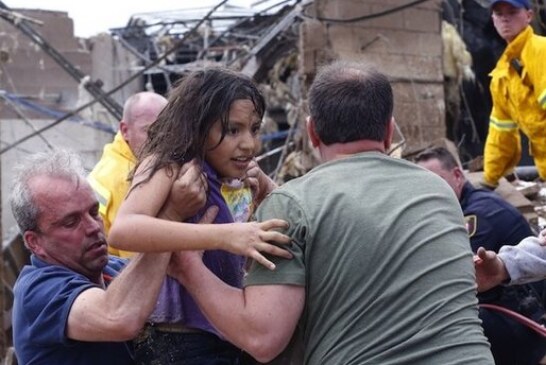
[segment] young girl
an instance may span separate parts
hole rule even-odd
[[[272,264],[262,256],[261,251],[290,258],[286,251],[268,243],[274,239],[287,244],[287,237],[270,229],[285,228],[285,221],[275,220],[258,223],[234,223],[234,214],[241,219],[247,219],[252,201],[244,187],[239,186],[249,171],[254,171],[255,177],[263,183],[270,183],[262,172],[257,174],[253,158],[259,147],[258,135],[265,108],[263,97],[249,78],[226,69],[212,68],[188,74],[172,92],[168,104],[148,131],[148,137],[135,172],[132,186],[110,231],[109,239],[114,247],[130,251],[174,251],[184,249],[214,249],[203,254],[203,261],[220,279],[235,287],[241,287],[244,258],[235,254],[249,256],[273,269]],[[206,319],[185,289],[172,279],[167,278],[156,308],[150,319],[152,324],[136,342],[137,362],[141,364],[160,363],[200,364],[244,364],[241,351],[223,340],[211,324]],[[197,161],[206,177],[208,188],[207,207],[218,206],[218,212],[214,223],[232,223],[215,225],[190,225],[155,218],[169,196],[172,185],[182,165],[192,160]],[[195,223],[202,216],[201,212],[187,221]]]

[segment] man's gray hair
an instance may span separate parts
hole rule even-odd
[[[29,156],[15,166],[13,173],[13,177],[10,198],[10,203],[13,215],[19,227],[21,233],[38,229],[37,228],[38,217],[40,212],[33,198],[33,194],[28,184],[33,178],[41,176],[58,177],[73,181],[78,181],[85,178],[85,172],[80,157],[72,151],[61,149],[52,151],[37,153]]]

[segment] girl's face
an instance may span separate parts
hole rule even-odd
[[[244,178],[249,164],[257,152],[259,145],[259,141],[258,137],[261,124],[261,120],[255,110],[253,103],[249,100],[242,99],[234,101],[230,107],[227,133],[221,143],[218,145],[222,135],[222,128],[221,121],[215,122],[206,138],[205,145],[206,152],[205,157],[206,161],[213,167],[220,177],[237,178]]]

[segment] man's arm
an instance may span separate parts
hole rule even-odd
[[[84,341],[122,341],[129,340],[135,337],[143,326],[155,305],[171,254],[172,253],[163,253],[159,254],[137,254],[131,261],[113,281],[106,290],[99,288],[91,288],[82,292],[75,300],[69,313],[66,332],[68,338]]]
[[[534,235],[526,219],[509,203],[499,198],[497,194],[493,193],[481,193],[476,193],[477,199],[472,199],[472,196],[463,207],[467,223],[467,227],[470,227],[469,234],[471,245],[474,252],[480,247],[498,252],[503,245],[515,245],[523,238]]]
[[[170,273],[182,283],[196,301],[207,318],[227,340],[246,351],[260,362],[267,362],[275,358],[288,344],[293,334],[304,306],[305,298],[305,290],[303,286],[287,285],[266,285],[248,286],[243,289],[235,288],[226,284],[217,277],[202,263],[201,256],[193,252],[180,252],[173,254],[174,261]]]
[[[538,238],[534,237],[528,237],[515,246],[503,246],[498,253],[499,258],[503,261],[510,278],[509,285],[514,285],[527,283],[540,280],[546,278],[546,247],[542,246]]]
[[[498,180],[504,175],[512,170],[519,160],[519,154],[521,151],[521,143],[519,135],[519,130],[516,123],[502,109],[501,103],[496,103],[494,94],[494,103],[490,118],[488,134],[486,140],[484,150],[484,172],[481,184],[489,188],[494,188],[498,186]]]
[[[242,223],[220,224],[204,226],[156,218],[157,214],[166,201],[170,200],[172,184],[176,177],[165,168],[159,170],[147,181],[139,185],[137,180],[132,181],[135,188],[129,193],[120,208],[118,214],[109,234],[109,239],[118,249],[141,252],[159,252],[185,250],[216,249],[222,249],[233,253],[250,257],[271,269],[275,268],[270,260],[266,259],[262,252],[282,257],[289,258],[290,254],[285,250],[271,243],[289,244],[289,237],[273,229],[286,229],[287,223],[278,219],[273,219],[259,223],[254,222]],[[144,180],[147,171],[147,166],[144,162],[137,171],[134,178]],[[188,168],[188,174],[195,176],[197,180],[201,180],[200,168],[195,165]],[[189,183],[188,188],[196,184]],[[198,182],[198,187],[205,185]],[[146,162],[151,164],[151,159]]]
[[[72,339],[87,341],[121,341],[135,338],[154,308],[172,253],[150,253],[136,255],[119,276],[115,278],[106,290],[99,288],[92,288],[84,291],[75,299],[69,314],[67,328],[67,336]],[[169,197],[159,211],[158,218],[165,219],[182,220],[194,215],[206,203],[206,185],[191,184],[195,176],[188,168],[191,164],[184,165],[171,187]],[[201,223],[209,223],[213,221],[217,212],[216,207],[211,207],[204,216]]]

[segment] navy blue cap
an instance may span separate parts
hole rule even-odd
[[[500,2],[504,2],[510,4],[515,7],[517,8],[521,8],[530,9],[530,4],[528,0],[491,0],[490,3],[491,7]]]

